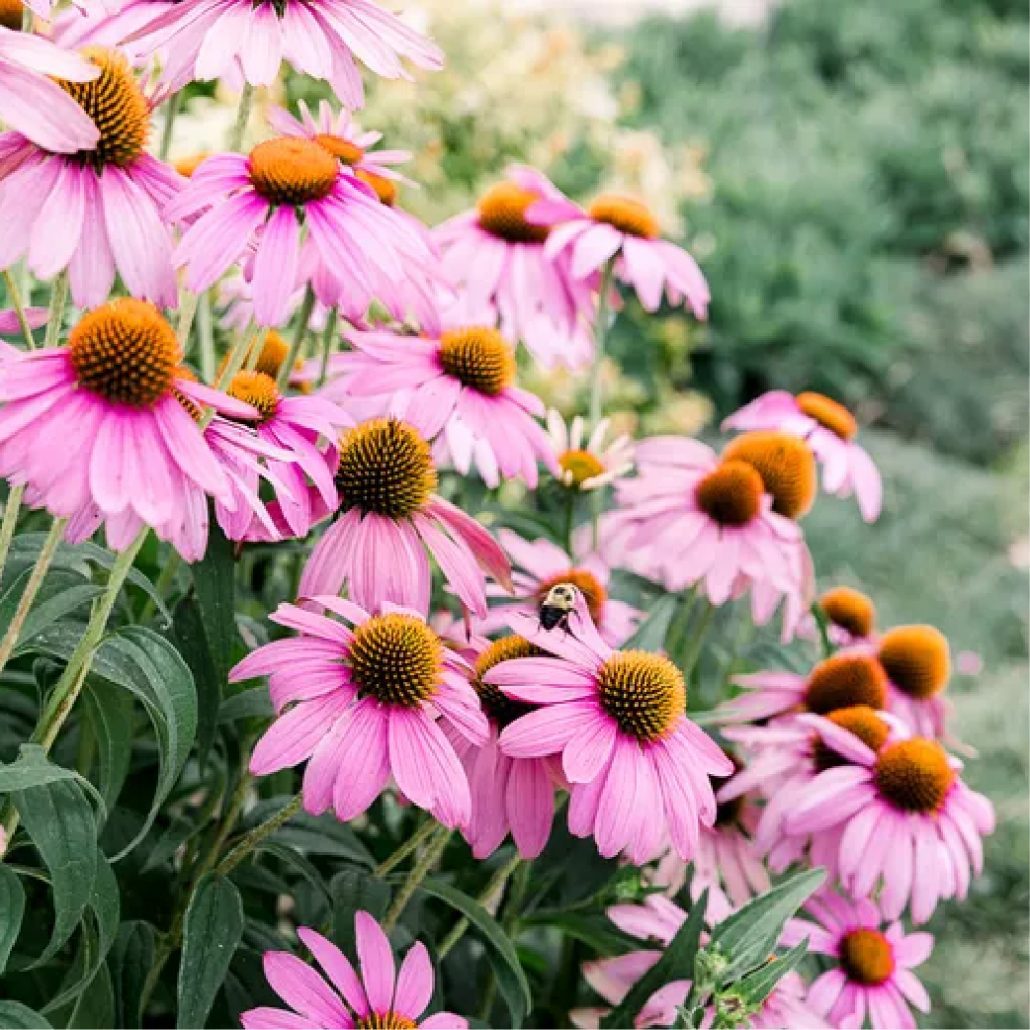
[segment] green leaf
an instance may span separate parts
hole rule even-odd
[[[12,795],[25,829],[35,845],[50,873],[53,895],[55,920],[50,942],[37,964],[44,962],[54,955],[73,932],[90,900],[97,878],[97,825],[94,809],[77,783],[61,780],[18,791]]]
[[[639,625],[632,636],[623,647],[653,651],[658,651],[663,647],[672,620],[677,610],[678,596],[671,594],[664,594],[651,608],[647,618]]]
[[[276,840],[295,847],[309,855],[323,855],[340,858],[371,868],[375,866],[375,860],[352,829],[339,821],[332,815],[314,816],[301,810],[276,833]],[[252,809],[246,821],[246,826],[256,825],[273,812],[282,808],[290,798],[272,799]]]
[[[136,1028],[140,1026],[140,1006],[143,986],[149,971],[154,964],[155,934],[153,926],[147,922],[135,920],[121,924],[109,959],[116,1004],[116,1025],[121,1027]]]
[[[618,1028],[635,1026],[635,1018],[654,992],[672,981],[693,979],[694,966],[704,922],[708,893],[706,889],[694,904],[681,927],[665,949],[660,959],[630,990],[620,1004],[601,1020],[601,1028]]]
[[[72,1028],[100,1028],[112,1026],[115,1003],[111,978],[107,965],[101,965],[97,975],[92,978],[87,988],[81,993],[67,1022],[62,1024]]]
[[[817,868],[796,874],[750,902],[715,927],[712,932],[710,947],[718,946],[729,961],[722,978],[722,983],[729,983],[763,964],[774,950],[786,921],[793,916],[808,897],[824,882],[825,869]]]
[[[25,905],[25,894],[18,875],[6,865],[0,864],[0,974],[2,974],[20,931]]]
[[[353,956],[355,939],[354,918],[356,912],[360,910],[367,911],[377,919],[381,919],[387,910],[391,895],[389,886],[366,870],[355,867],[345,867],[331,879],[329,888],[332,902],[333,918],[333,938]]]
[[[498,985],[509,1009],[513,1025],[518,1027],[532,1007],[533,1001],[529,984],[512,943],[498,922],[474,899],[452,886],[434,878],[429,878],[421,885],[421,890],[445,902],[462,914],[479,933],[495,953],[505,974],[499,977]]]
[[[177,1028],[203,1027],[224,979],[232,957],[242,937],[244,926],[243,906],[238,890],[229,879],[210,875],[201,881],[191,900],[185,919],[182,954],[179,971]]]
[[[52,1030],[51,1024],[39,1013],[16,1001],[0,1001],[0,1025],[7,1030]]]
[[[49,626],[75,611],[84,607],[105,590],[101,587],[88,584],[73,586],[48,597],[37,595],[36,601],[25,621],[19,636],[15,654],[24,651],[36,636]]]
[[[8,793],[67,780],[77,780],[80,776],[74,771],[57,766],[50,762],[43,748],[34,744],[22,744],[17,761],[8,765],[0,764],[0,793]]]
[[[786,953],[767,962],[741,979],[735,984],[734,989],[740,992],[753,1010],[759,1008],[778,983],[785,975],[798,967],[807,953],[807,939],[801,941]]]
[[[234,607],[235,562],[232,543],[228,541],[216,522],[212,520],[204,559],[191,567],[195,592],[211,656],[221,682],[225,682],[232,663],[232,653],[236,638]]]
[[[536,925],[550,927],[559,931],[563,934],[581,941],[589,946],[593,951],[602,956],[612,956],[622,954],[639,946],[639,942],[616,929],[607,917],[599,914],[590,915],[577,913],[545,914],[538,913],[522,920],[525,925]]]
[[[186,595],[176,606],[173,618],[173,628],[176,646],[192,673],[197,692],[198,722],[197,740],[198,752],[198,761],[202,767],[215,737],[223,689],[226,679],[226,670],[221,669],[213,656],[204,620],[196,596]]]
[[[97,745],[98,789],[108,810],[114,806],[128,775],[133,739],[133,709],[131,699],[125,692],[101,681],[90,682],[82,696],[83,709],[92,729]]]
[[[274,709],[266,686],[258,686],[241,691],[226,699],[221,703],[218,714],[218,724],[229,723],[250,718],[270,719],[274,714]]]

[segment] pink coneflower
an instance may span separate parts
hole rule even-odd
[[[357,426],[342,438],[335,479],[341,502],[333,521],[313,550],[302,575],[299,589],[302,594],[338,593],[346,583],[351,598],[373,611],[389,601],[427,613],[431,586],[429,551],[437,561],[447,582],[464,605],[481,618],[487,610],[483,569],[504,586],[510,585],[510,565],[503,551],[481,524],[436,493],[437,475],[428,444],[413,427],[394,419],[373,419]]]
[[[516,597],[512,602],[495,605],[479,626],[480,633],[493,633],[507,625],[508,616],[515,611],[536,617],[540,605],[552,587],[560,583],[570,582],[580,591],[592,619],[603,640],[612,647],[618,647],[632,635],[644,613],[610,596],[608,589],[612,570],[596,552],[579,552],[573,557],[551,541],[541,538],[531,542],[506,528],[497,532],[499,541],[511,558],[515,568],[512,579]],[[488,592],[500,595],[500,590],[492,588]]]
[[[445,329],[438,337],[411,337],[386,331],[349,333],[348,338],[356,350],[331,358],[331,371],[341,374],[333,389],[358,398],[379,398],[382,414],[392,414],[415,426],[426,439],[434,442],[434,455],[441,464],[448,462],[465,476],[474,465],[486,485],[495,489],[503,479],[521,477],[531,489],[537,486],[539,460],[557,475],[558,467],[538,419],[544,412],[544,405],[535,395],[515,385],[516,360],[511,347],[496,329],[484,326],[463,326]]]
[[[17,313],[14,309],[1,309],[0,314],[0,336],[20,336],[22,329],[20,320]],[[46,325],[48,318],[48,312],[47,308],[30,307],[22,309],[30,329],[34,330]],[[16,354],[21,353],[18,349],[3,343],[0,347],[0,351],[9,350]]]
[[[348,821],[365,811],[392,778],[406,797],[449,827],[466,825],[470,815],[469,785],[464,770],[437,718],[476,746],[486,742],[489,727],[470,682],[471,669],[463,658],[443,644],[420,614],[389,604],[374,616],[354,602],[323,596],[307,599],[350,624],[284,602],[269,619],[302,634],[259,647],[230,671],[232,683],[268,674],[270,695],[279,717],[258,741],[249,764],[254,775],[264,775],[308,761],[303,782],[304,807],[316,815],[332,807],[341,821]]]
[[[541,364],[577,365],[590,356],[578,343],[582,318],[592,312],[591,284],[571,279],[566,258],[549,258],[544,247],[552,222],[534,217],[534,208],[544,202],[567,202],[559,190],[539,171],[521,166],[510,169],[506,180],[490,188],[473,208],[438,226],[433,234],[443,254],[443,268],[455,285],[461,287],[463,316],[473,321],[490,318],[508,340],[521,340]]]
[[[317,1027],[348,1028],[424,1028],[428,1030],[465,1030],[468,1020],[451,1012],[440,1012],[420,1020],[433,994],[434,973],[426,947],[420,942],[413,944],[397,972],[389,940],[372,915],[362,910],[355,913],[355,934],[359,972],[338,947],[314,930],[303,926],[297,929],[298,937],[314,956],[321,972],[287,952],[267,951],[262,961],[269,985],[290,1008],[260,1007],[241,1013],[240,1018],[244,1030],[299,1030]]]
[[[561,471],[558,479],[569,489],[579,491],[592,491],[611,484],[628,474],[633,468],[633,443],[625,433],[606,443],[610,422],[607,418],[601,419],[587,437],[583,417],[576,415],[568,425],[557,410],[551,409],[547,413],[546,424],[555,456]]]
[[[0,120],[37,146],[53,153],[74,153],[95,148],[101,133],[90,116],[71,96],[48,76],[79,83],[96,80],[100,70],[93,64],[76,54],[68,52],[40,37],[0,27]]]
[[[599,637],[582,594],[570,619],[571,633],[544,630],[536,616],[513,612],[509,620],[513,631],[554,656],[512,660],[496,667],[484,678],[512,699],[541,706],[505,728],[499,741],[503,752],[513,758],[543,757],[561,753],[564,774],[572,785],[568,826],[573,835],[595,837],[601,855],[608,858],[624,851],[637,865],[656,856],[666,838],[684,859],[696,853],[700,826],[714,823],[716,807],[709,776],[727,775],[734,767],[718,746],[685,716],[686,686],[679,670],[664,656],[638,650],[614,651]]]
[[[884,927],[885,920],[874,902],[867,899],[847,901],[828,889],[806,902],[805,909],[816,921],[798,917],[789,922],[783,934],[784,942],[794,944],[807,939],[809,953],[827,957],[835,965],[818,977],[808,989],[807,1004],[834,1026],[860,1028],[867,1024],[876,1030],[914,1030],[916,1024],[909,1005],[924,1013],[930,1010],[930,997],[912,970],[926,961],[932,951],[933,936],[923,931],[906,935],[900,922],[895,921]]]
[[[659,895],[651,895],[641,904],[622,904],[613,906],[606,912],[612,921],[624,933],[664,948],[669,944],[684,922],[687,914],[671,901]],[[805,983],[797,973],[790,972],[779,981],[757,1012],[748,1015],[748,1025],[755,1028],[814,1030],[822,1027],[822,1022],[807,1002]],[[584,978],[603,999],[613,1005],[621,1003],[631,989],[661,958],[662,952],[657,946],[619,956],[586,962],[583,967]],[[680,1010],[690,993],[691,981],[684,979],[666,983],[650,997],[633,1020],[636,1028],[675,1026],[680,1016]],[[575,1026],[594,1030],[610,1009],[576,1009],[569,1015]],[[717,1013],[710,1006],[702,1018],[701,1027],[711,1027]]]
[[[313,395],[285,396],[280,394],[275,378],[267,372],[255,370],[238,372],[227,387],[227,394],[253,407],[260,414],[256,425],[258,437],[287,454],[285,460],[268,460],[268,472],[272,482],[282,486],[277,492],[278,509],[293,537],[304,537],[310,529],[314,513],[308,498],[308,481],[312,484],[321,499],[324,509],[333,510],[338,501],[334,478],[338,460],[336,445],[340,430],[354,425],[354,420],[333,402]],[[241,539],[231,534],[230,539]]]
[[[697,583],[714,606],[751,591],[753,616],[758,623],[768,621],[780,599],[785,599],[784,634],[789,635],[808,606],[805,602],[810,588],[810,562],[800,529],[793,520],[775,511],[776,496],[750,462],[739,459],[720,460],[706,445],[688,438],[654,437],[636,446],[637,477],[617,483],[616,492],[619,507],[604,523],[605,536],[623,566],[660,582],[673,593]]]
[[[785,391],[771,391],[753,401],[726,419],[722,427],[740,430],[776,429],[805,439],[823,468],[823,487],[828,493],[847,498],[854,492],[864,521],[873,522],[878,518],[882,505],[882,484],[880,475],[867,452],[853,441],[859,429],[855,418],[846,408],[830,398],[814,392],[804,392],[795,396]]]
[[[165,211],[171,220],[190,223],[175,253],[175,264],[187,267],[187,283],[196,293],[207,289],[236,262],[245,257],[245,271],[252,284],[254,319],[262,326],[282,326],[298,283],[309,283],[317,297],[328,306],[336,306],[345,290],[349,303],[363,312],[375,298],[387,305],[404,303],[396,283],[421,268],[427,276],[431,255],[423,238],[404,220],[379,201],[373,189],[356,178],[319,144],[301,137],[280,137],[259,143],[249,155],[223,154],[208,158],[195,170],[184,190]]]
[[[890,707],[909,723],[917,734],[940,738],[945,736],[951,704],[943,695],[951,674],[950,646],[946,636],[933,626],[916,624],[893,627],[872,643],[877,657],[886,672],[891,688]]]
[[[498,735],[517,718],[535,710],[535,706],[512,700],[485,680],[486,674],[503,662],[544,654],[535,646],[519,636],[508,636],[494,642],[477,637],[470,648],[475,670],[472,682],[490,726],[489,739],[481,746],[474,746],[454,733],[448,734],[465,768],[471,788],[471,820],[463,831],[477,859],[484,859],[494,852],[510,833],[521,856],[528,860],[538,858],[547,843],[553,822],[555,788],[564,784],[558,764],[553,758],[510,758],[498,747]]]
[[[555,259],[564,257],[570,261],[570,273],[577,281],[595,277],[610,259],[616,258],[615,272],[618,278],[633,287],[644,309],[653,313],[659,307],[664,292],[673,305],[687,304],[697,319],[705,319],[710,298],[708,285],[694,258],[682,248],[661,238],[658,220],[642,201],[617,194],[605,194],[596,198],[585,212],[574,204],[549,204],[543,214],[560,222],[549,235],[546,246],[547,255]]]
[[[131,39],[149,50],[166,46],[169,57],[163,76],[178,89],[192,80],[210,81],[236,71],[251,85],[268,86],[276,81],[283,58],[297,71],[328,82],[343,104],[352,110],[363,105],[364,93],[356,59],[384,78],[411,78],[401,61],[406,58],[419,68],[435,70],[443,66],[441,50],[373,0],[198,0],[182,0],[170,10],[157,16]]]
[[[25,254],[30,268],[40,279],[49,279],[67,268],[74,302],[81,307],[96,307],[109,296],[117,271],[130,294],[169,308],[176,303],[177,289],[171,261],[172,239],[159,211],[176,193],[184,180],[168,166],[145,152],[152,105],[140,88],[122,53],[89,47],[83,52],[101,73],[91,82],[58,81],[58,85],[97,123],[99,142],[64,156],[36,146],[20,133],[0,134],[0,222],[5,228],[0,240],[0,267],[8,267]]]
[[[876,610],[873,601],[861,591],[847,587],[838,587],[826,591],[820,595],[816,602],[826,621],[827,634],[831,643],[837,646],[849,646],[872,642],[876,634]],[[804,626],[804,636],[814,639],[819,633],[812,617]]]
[[[25,484],[52,514],[63,517],[81,516],[98,508],[103,515],[108,542],[115,550],[126,547],[141,526],[178,527],[188,518],[188,499],[194,490],[230,503],[230,482],[197,424],[181,403],[180,398],[243,418],[255,416],[253,408],[179,375],[181,352],[173,329],[151,304],[133,299],[119,299],[84,316],[71,332],[67,346],[27,353],[5,365],[0,388],[0,473],[15,483]]]
[[[852,733],[831,732],[824,723],[815,727],[825,742],[848,762],[820,773],[794,796],[793,804],[782,820],[785,833],[812,838],[828,832],[839,835],[837,870],[841,884],[855,897],[867,897],[882,878],[881,906],[888,918],[898,918],[908,901],[914,922],[923,923],[931,916],[939,899],[966,896],[972,872],[979,874],[983,858],[981,837],[994,831],[994,811],[988,799],[970,789],[958,775],[959,764],[935,741],[917,737],[888,742],[875,751]]]

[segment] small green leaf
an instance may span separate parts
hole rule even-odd
[[[227,670],[223,670],[213,656],[204,619],[196,597],[192,594],[186,596],[176,605],[173,618],[173,628],[176,644],[180,653],[192,672],[197,692],[198,722],[197,740],[198,752],[198,761],[202,767],[214,740]]]
[[[802,872],[786,880],[754,899],[715,927],[712,932],[711,945],[718,946],[729,961],[723,975],[722,983],[729,983],[763,964],[774,950],[786,921],[793,916],[808,897],[824,882],[825,869],[817,868]]]
[[[232,543],[228,540],[213,519],[204,559],[191,567],[195,593],[211,655],[220,681],[224,683],[232,663],[232,655],[236,637],[234,606],[235,563]]]
[[[130,696],[108,683],[94,681],[89,684],[82,696],[83,709],[92,728],[97,745],[97,767],[98,789],[108,810],[112,809],[121,791],[129,771],[133,737],[133,709]]]
[[[4,971],[12,949],[17,939],[21,927],[25,904],[25,894],[18,875],[6,865],[0,864],[0,974]]]
[[[420,890],[445,902],[462,914],[491,947],[507,972],[507,976],[500,977],[498,985],[507,1004],[514,1026],[519,1025],[532,1007],[533,1001],[529,984],[512,943],[498,922],[473,898],[442,881],[431,878],[423,882]]]
[[[665,594],[653,605],[646,619],[639,625],[634,633],[623,647],[627,649],[633,648],[651,651],[658,651],[663,647],[673,618],[677,609],[678,599],[677,595]]]
[[[368,911],[375,919],[381,919],[387,910],[391,895],[389,886],[366,870],[355,867],[345,867],[332,878],[329,885],[333,914],[333,937],[340,945],[353,954],[355,937],[354,920],[355,913],[360,910]]]
[[[218,714],[218,724],[224,724],[251,718],[270,719],[275,713],[269,694],[268,687],[262,686],[248,688],[233,695],[221,703]]]
[[[244,930],[244,915],[242,901],[235,885],[228,878],[209,876],[200,882],[191,900],[185,917],[182,954],[179,971],[177,1028],[203,1027]]]
[[[0,1001],[0,1025],[7,1030],[52,1030],[51,1024],[39,1013],[16,1001]]]
[[[691,908],[687,917],[675,936],[664,950],[660,959],[630,990],[620,1004],[601,1020],[601,1028],[619,1028],[635,1026],[635,1018],[654,992],[671,982],[679,980],[691,980],[704,922],[708,893],[706,889]]]
[[[121,925],[109,959],[116,1004],[116,1025],[121,1027],[136,1028],[140,1026],[140,1005],[143,987],[148,973],[154,963],[155,933],[153,926],[147,922],[134,920]]]
[[[780,980],[788,973],[797,968],[807,953],[807,939],[800,942],[787,952],[767,962],[738,981],[733,987],[742,995],[753,1010],[761,1006]]]

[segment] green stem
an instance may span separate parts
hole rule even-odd
[[[31,328],[27,319],[21,293],[13,276],[8,269],[4,269],[3,275],[7,291],[16,314],[27,349],[32,351],[36,347]]]
[[[26,6],[22,11],[21,26],[21,31],[26,32],[31,32],[34,26],[34,16],[32,10]]]
[[[260,330],[255,328],[248,334],[241,335],[230,352],[224,368],[218,376],[215,385],[216,389],[225,390],[242,367],[246,357],[252,347],[256,348],[257,340]]]
[[[24,485],[17,485],[10,488],[2,519],[0,522],[0,575],[2,575],[20,512],[21,502],[25,489]]]
[[[301,810],[302,796],[298,794],[285,807],[245,835],[241,840],[216,867],[215,874],[225,876],[231,872],[264,840],[273,834]]]
[[[280,393],[286,389],[295,363],[299,354],[307,331],[308,325],[315,302],[315,296],[309,283],[306,288],[303,300],[300,308],[298,320],[293,339],[286,357],[278,372],[277,383]]]
[[[167,161],[171,147],[174,124],[181,108],[184,92],[180,90],[171,96],[165,103],[165,115],[159,151],[159,156],[162,161]]]
[[[703,602],[705,607],[695,631],[685,658],[682,670],[685,679],[689,678],[693,671],[698,660],[708,628],[716,608],[706,599]]]
[[[157,596],[162,598],[174,582],[177,573],[181,562],[181,558],[178,552],[173,549],[168,556],[154,585],[154,592]],[[154,596],[148,596],[137,620],[141,623],[149,622],[153,617],[157,608],[157,602]]]
[[[67,272],[61,272],[53,282],[48,313],[48,318],[44,343],[44,348],[51,348],[56,346],[61,334],[68,296],[69,282]]]
[[[591,375],[592,379],[589,412],[591,427],[596,427],[603,414],[604,406],[602,374],[611,319],[609,297],[613,283],[615,256],[606,263],[602,273],[598,301],[597,317],[594,328],[595,346]]]
[[[206,291],[199,299],[199,307],[197,317],[198,334],[200,346],[200,369],[203,381],[209,384],[214,382],[216,370],[216,364],[210,296]]]
[[[517,852],[503,865],[495,873],[484,889],[477,897],[477,901],[493,915],[499,906],[503,892],[508,880],[523,861]],[[463,936],[470,925],[468,919],[463,917],[455,925],[441,943],[438,950],[438,959],[442,961]]]
[[[563,536],[567,553],[572,557],[576,499],[576,494],[570,489],[566,491],[566,502],[564,516]]]
[[[334,308],[329,311],[323,333],[321,359],[317,387],[321,388],[325,383],[328,372],[328,364],[333,348],[337,325],[337,310]]]
[[[239,152],[241,149],[253,102],[254,87],[249,83],[245,83],[241,94],[237,111],[237,116],[230,136],[228,149],[233,152]]]
[[[437,825],[431,818],[427,818],[418,829],[374,870],[375,877],[383,878],[399,865],[431,836],[437,830]]]
[[[176,329],[176,334],[179,345],[184,354],[187,350],[187,345],[199,304],[199,298],[197,294],[183,287],[180,292],[179,305],[179,316]]]
[[[55,518],[45,539],[35,564],[23,591],[14,614],[0,643],[0,672],[1,674],[15,648],[26,620],[52,562],[62,538],[68,520],[64,518]]]
[[[818,602],[813,602],[810,609],[818,628],[824,658],[828,658],[832,656],[835,650],[829,636],[829,629],[827,619],[825,613]]]
[[[429,874],[436,866],[450,839],[452,831],[444,826],[435,826],[435,836],[430,839],[423,853],[410,870],[407,877],[398,890],[391,905],[381,923],[384,932],[389,933],[396,924],[413,895]]]

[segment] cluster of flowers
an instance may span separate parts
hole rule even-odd
[[[656,888],[678,891],[692,865],[691,893],[710,889],[710,919],[717,922],[794,861],[827,866],[834,883],[785,934],[827,959],[827,970],[810,986],[791,974],[771,994],[754,1025],[907,1027],[928,998],[911,970],[930,953],[927,933],[904,934],[901,915],[923,923],[941,899],[965,896],[993,818],[989,803],[962,783],[960,762],[945,752],[948,643],[928,626],[876,631],[870,602],[846,589],[821,597],[813,622],[814,574],[800,522],[819,490],[855,498],[867,522],[880,515],[881,483],[848,411],[824,395],[769,393],[726,420],[736,434],[719,453],[692,438],[606,442],[606,424],[565,423],[516,382],[516,346],[541,365],[589,363],[623,286],[652,312],[665,300],[705,318],[709,287],[690,254],[662,238],[656,218],[639,200],[607,194],[580,208],[538,171],[516,167],[469,211],[430,231],[397,206],[404,152],[383,150],[350,119],[362,96],[357,60],[387,78],[441,63],[436,48],[372,0],[103,0],[54,16],[50,38],[0,28],[0,198],[0,269],[20,262],[85,311],[60,345],[62,303],[50,304],[54,347],[3,350],[0,359],[0,473],[27,503],[63,520],[66,539],[80,542],[102,529],[112,550],[129,551],[151,530],[191,562],[206,552],[209,501],[224,535],[240,544],[316,537],[295,599],[269,617],[295,634],[256,649],[231,672],[234,683],[265,676],[277,716],[255,747],[249,766],[258,777],[303,764],[303,807],[352,821],[388,788],[464,835],[477,859],[490,855],[510,835],[527,861],[546,846],[559,792],[568,794],[568,830],[647,870]],[[744,693],[718,710],[722,746],[687,717],[685,675],[663,654],[625,647],[644,614],[608,595],[613,566],[718,606],[747,597],[756,625],[781,612],[784,640],[824,633],[828,654],[805,676],[773,671],[741,678]],[[362,979],[339,950],[311,929],[298,931],[331,983],[287,953],[266,956],[268,982],[292,1009],[253,1009],[245,1026],[414,1026],[433,993],[428,953],[417,943],[396,977],[388,940],[364,912],[356,924]],[[272,113],[269,138],[246,153],[211,154],[178,170],[146,151],[152,111],[191,81],[220,78],[245,91],[274,82],[283,63],[329,83],[345,109]],[[615,508],[559,545],[489,529],[438,492],[441,470],[537,488],[541,468],[570,493],[614,487]],[[222,328],[238,328],[220,368],[186,364],[196,297],[221,284],[233,299]],[[628,934],[667,943],[685,913],[659,892],[639,906],[615,906],[610,918]],[[658,959],[654,948],[588,965],[586,978],[613,1003]],[[639,1025],[671,1025],[690,983],[665,985],[640,1014]],[[560,628],[544,629],[538,606],[560,582],[578,589]],[[463,618],[431,614],[434,561]],[[325,353],[300,361],[309,327],[324,327]],[[460,1026],[465,1020],[442,1012],[417,1025]]]

